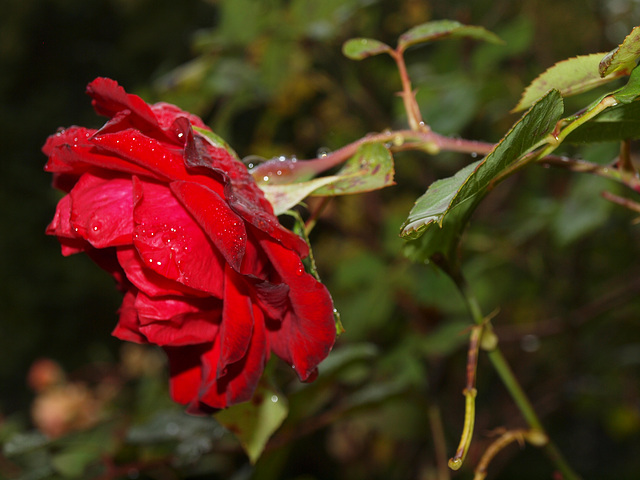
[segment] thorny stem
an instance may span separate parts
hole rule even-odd
[[[415,93],[412,88],[410,79],[407,71],[403,53],[405,53],[399,48],[389,53],[396,63],[401,79],[403,89],[401,94],[407,114],[410,127],[414,131],[428,131],[429,129],[422,120],[421,114],[415,98]]]
[[[468,452],[472,439],[475,421],[475,400],[477,393],[475,386],[478,357],[480,342],[484,327],[484,324],[472,327],[469,344],[467,366],[467,382],[463,394],[465,397],[465,414],[463,430],[458,448],[454,456],[449,460],[448,465],[452,470],[458,470],[462,465]]]
[[[622,170],[613,165],[602,165],[586,161],[568,158],[569,157],[549,155],[543,158],[539,159],[539,163],[545,166],[550,166],[564,168],[579,173],[590,173],[595,175],[622,183],[636,192],[640,194],[640,178],[634,173],[626,170]]]
[[[341,148],[332,152],[313,159],[304,160],[280,159],[273,159],[260,164],[249,171],[259,184],[267,176],[270,184],[287,183],[305,177],[311,177],[337,166],[343,163],[354,155],[359,147],[364,144],[377,142],[390,144],[391,150],[424,150],[433,154],[437,153],[442,150],[473,154],[483,155],[491,151],[494,145],[490,143],[449,137],[429,131],[397,130],[368,135]],[[279,171],[279,175],[274,174]]]
[[[497,344],[488,354],[489,359],[530,428],[549,438],[532,405],[512,371]],[[554,464],[565,480],[576,480],[581,479],[571,468],[553,442],[549,439],[544,448],[546,454]],[[463,278],[459,277],[456,282],[466,302],[474,321],[478,325],[483,325],[485,321],[478,302]]]

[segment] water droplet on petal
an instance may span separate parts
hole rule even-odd
[[[277,403],[278,401],[279,400],[277,395],[273,395],[271,396],[271,400],[273,403]]]

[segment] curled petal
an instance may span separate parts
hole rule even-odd
[[[122,340],[129,341],[136,343],[147,343],[147,338],[139,331],[139,322],[137,312],[134,305],[136,296],[136,289],[130,289],[125,295],[119,311],[119,321],[116,327],[112,332],[112,335]]]
[[[281,279],[281,283],[287,284],[290,289],[290,306],[279,324],[270,324],[269,337],[272,349],[275,353],[293,366],[302,380],[307,380],[320,362],[328,355],[335,341],[336,331],[333,314],[333,304],[327,289],[311,275],[305,272],[302,264],[296,253],[286,248],[266,235],[260,235],[259,241]]]
[[[123,111],[129,111],[134,118],[131,123],[135,125],[140,129],[144,130],[154,127],[159,128],[159,124],[153,112],[146,102],[136,95],[129,94],[116,82],[110,79],[98,77],[87,86],[87,92],[92,98],[92,104],[97,113],[111,118]]]
[[[69,194],[71,207],[70,226],[79,236],[85,239],[96,248],[100,248],[131,243],[133,231],[132,215],[133,211],[133,200],[131,179],[127,178],[110,177],[102,178],[88,173],[84,174]]]

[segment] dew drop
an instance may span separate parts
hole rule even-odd
[[[185,135],[183,134],[185,133],[181,132],[179,133],[178,134],[178,138],[181,138]]]
[[[263,178],[263,180],[264,182],[268,182],[269,180],[269,176],[265,175]]]
[[[279,400],[277,395],[273,395],[271,396],[271,400],[273,403],[277,403],[278,401]]]
[[[96,222],[92,225],[91,229],[95,232],[98,232],[101,228],[102,227],[102,223],[100,222]]]
[[[329,148],[325,147],[321,147],[316,151],[318,152],[316,154],[318,158],[323,158],[327,156],[331,153],[331,150]]]
[[[266,161],[266,159],[262,157],[255,155],[250,155],[243,158],[242,161],[247,167],[248,169],[252,169],[258,165]]]
[[[178,434],[180,430],[180,427],[174,422],[168,422],[165,428],[168,435],[174,436]]]
[[[478,157],[478,153],[476,152],[471,152],[471,154],[470,154],[472,158],[476,158]]]

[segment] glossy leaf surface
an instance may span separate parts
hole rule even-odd
[[[405,252],[410,258],[419,261],[433,260],[436,255],[451,269],[457,269],[456,249],[463,231],[472,213],[483,198],[521,157],[529,152],[548,135],[562,115],[563,109],[562,98],[557,90],[552,90],[532,107],[513,127],[485,158],[464,168],[451,177],[434,182],[424,195],[418,199],[402,228],[401,235],[411,241],[407,244]]]
[[[628,70],[624,69],[614,72],[604,77],[599,74],[598,67],[603,53],[592,54],[574,57],[557,63],[536,78],[525,90],[518,104],[512,111],[522,111],[529,107],[537,100],[552,89],[556,89],[564,96],[573,95],[587,91],[609,82],[621,76],[630,74]]]
[[[640,57],[640,27],[635,27],[627,36],[623,42],[618,47],[607,54],[602,59],[599,65],[599,73],[603,77],[613,72],[627,68],[633,68],[636,64],[637,59]]]
[[[476,26],[468,26],[456,21],[446,20],[440,20],[425,23],[412,28],[400,36],[398,43],[398,47],[403,51],[410,46],[450,37],[466,37],[498,44],[503,42],[498,36],[482,27]]]
[[[383,53],[393,51],[389,46],[382,42],[374,39],[364,38],[353,38],[344,43],[342,50],[345,56],[353,60],[360,60]]]
[[[306,197],[310,195],[321,196],[332,196],[359,193],[380,189],[393,184],[394,171],[393,158],[389,150],[383,145],[379,143],[368,143],[360,146],[354,156],[349,159],[335,175],[317,178],[304,182],[271,185],[267,183],[259,185],[272,205],[276,215],[280,215],[299,203]]]

